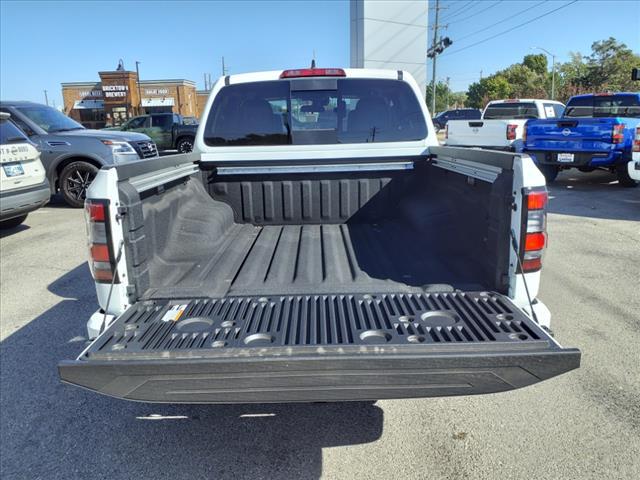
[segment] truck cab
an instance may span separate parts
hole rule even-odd
[[[546,240],[545,210],[548,198],[543,177],[527,155],[440,146],[419,86],[407,72],[369,69],[312,68],[224,76],[212,88],[192,153],[103,168],[90,188],[86,209],[90,268],[96,284],[99,307],[86,326],[93,341],[77,358],[59,363],[61,380],[118,398],[151,402],[220,403],[341,401],[482,394],[515,389],[554,377],[579,367],[580,350],[562,347],[550,334],[550,312],[537,297]]]

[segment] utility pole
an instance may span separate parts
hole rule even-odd
[[[138,115],[142,114],[142,104],[141,87],[140,83],[139,64],[142,62],[136,61],[135,64],[136,64],[137,84],[137,88],[139,97],[138,108]]]
[[[483,71],[481,68],[480,73],[480,80],[482,80],[483,76]]]
[[[226,71],[224,56],[222,56],[222,76],[226,76],[227,74],[227,69]]]
[[[44,90],[45,102],[47,106],[49,105],[48,102],[47,90],[46,89]]]
[[[446,77],[447,93],[447,100],[446,104],[447,106],[447,110],[449,109],[449,105],[450,85],[450,77]]]
[[[437,42],[437,38],[439,25],[439,17],[440,5],[439,7],[440,0],[436,0],[435,13],[434,31],[432,47],[434,51],[432,62],[432,104],[431,115],[436,115],[436,65],[437,55],[435,51]]]

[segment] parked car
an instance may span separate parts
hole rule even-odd
[[[105,130],[118,130],[140,132],[148,135],[156,144],[159,150],[177,150],[181,153],[187,153],[192,151],[195,137],[198,125],[185,123],[182,116],[174,113],[159,113],[145,115],[134,117],[118,127],[110,127]]]
[[[39,208],[48,202],[50,197],[50,191],[44,168],[40,160],[40,153],[35,146],[14,124],[10,122],[8,113],[0,112],[0,228],[14,228],[25,221],[29,213]]]
[[[454,109],[441,112],[433,118],[433,122],[436,129],[441,130],[445,128],[449,120],[476,120],[481,118],[482,114],[480,109],[465,108],[463,109]]]
[[[508,99],[492,101],[488,103],[483,112],[481,120],[466,121],[458,120],[448,122],[446,132],[446,145],[451,146],[477,147],[510,151],[521,151],[523,146],[523,138],[524,126],[527,120],[540,118],[544,119],[560,117],[565,106],[558,101],[529,99]]]
[[[639,184],[629,173],[628,163],[632,161],[632,150],[637,144],[637,128],[640,124],[640,93],[625,93],[588,94],[575,96],[570,99],[562,117],[558,119],[530,121],[527,125],[527,134],[525,149],[535,160],[548,182],[554,181],[561,169],[575,168],[587,172],[600,168],[607,168],[617,174],[620,185],[633,188]]]
[[[0,111],[10,113],[11,117],[10,121],[17,125],[40,150],[42,162],[45,168],[52,194],[60,191],[66,203],[74,207],[82,207],[88,187],[99,169],[103,166],[158,156],[156,146],[147,135],[136,133],[96,130],[87,129],[75,121],[54,108],[32,102],[16,101],[0,101]]]
[[[61,380],[115,397],[152,402],[203,403],[335,401],[480,394],[521,388],[579,367],[580,350],[562,347],[548,334],[550,312],[537,297],[545,238],[545,179],[527,155],[439,146],[419,87],[407,71],[308,69],[225,76],[215,84],[197,136],[195,152],[101,170],[89,190],[87,209],[91,271],[96,283],[100,308],[87,323],[89,338],[96,338],[77,359],[59,363]]]

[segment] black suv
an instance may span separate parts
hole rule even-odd
[[[444,129],[446,125],[449,120],[471,120],[480,119],[482,112],[477,109],[466,108],[464,109],[456,109],[448,110],[441,112],[435,117],[433,119],[434,126],[439,130]]]

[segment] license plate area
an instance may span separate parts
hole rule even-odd
[[[9,163],[2,163],[2,167],[6,176],[10,178],[10,177],[14,177],[24,175],[24,169],[21,162],[13,162]]]
[[[560,163],[573,163],[575,159],[575,157],[573,153],[558,153],[557,156],[557,162]]]

